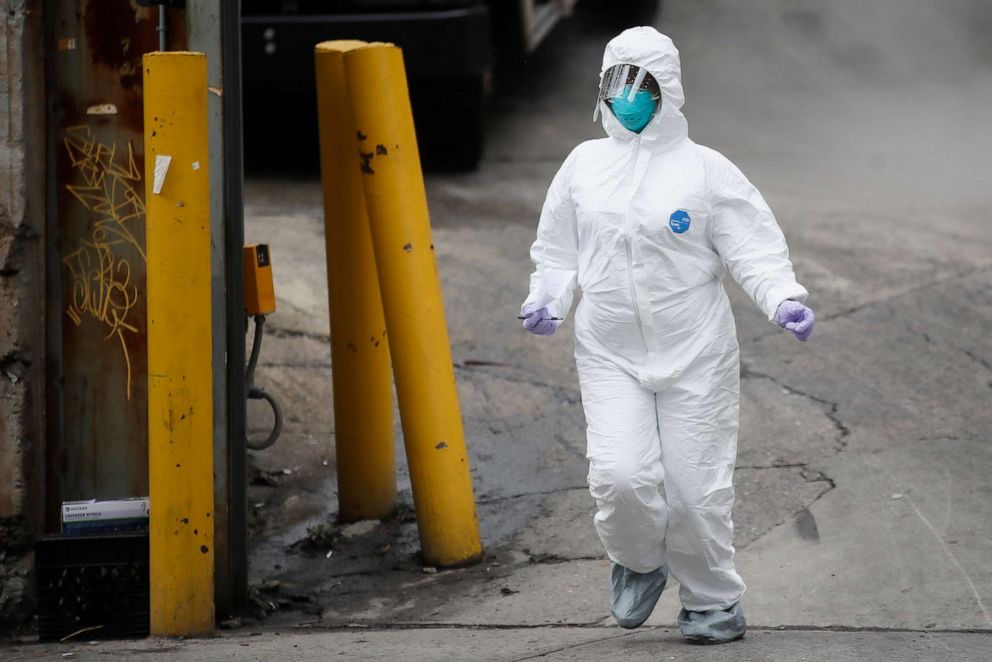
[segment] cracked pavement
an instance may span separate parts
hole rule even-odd
[[[134,659],[309,659],[648,660],[983,660],[992,648],[992,406],[992,176],[987,111],[992,104],[992,54],[987,37],[992,11],[978,0],[880,0],[874,3],[671,0],[651,20],[681,48],[690,136],[727,154],[762,189],[788,238],[798,274],[819,320],[812,341],[802,344],[770,325],[734,284],[729,285],[742,353],[742,398],[735,523],[738,568],[749,587],[744,604],[751,630],[742,642],[713,650],[684,646],[672,626],[678,609],[676,585],[669,587],[647,625],[635,633],[616,629],[606,610],[607,564],[592,524],[593,503],[585,487],[584,422],[572,354],[571,321],[553,338],[530,337],[515,319],[530,267],[527,254],[548,182],[572,146],[601,132],[589,119],[602,46],[618,30],[619,11],[596,13],[586,0],[493,103],[487,156],[476,173],[430,173],[427,188],[485,553],[482,564],[445,572],[421,566],[406,466],[397,422],[399,512],[386,522],[336,524],[334,438],[320,184],[314,177],[252,177],[247,181],[246,239],[271,245],[279,308],[269,319],[255,381],[280,399],[285,414],[283,438],[272,449],[252,454],[249,499],[254,613],[215,639],[6,650],[17,661],[72,651],[81,660],[121,655]],[[269,413],[254,401],[248,405],[252,435],[266,435]]]
[[[769,325],[735,285],[729,284],[742,350],[742,416],[735,515],[739,569],[749,585],[744,607],[755,626],[991,630],[992,530],[988,517],[992,378],[992,254],[986,225],[992,206],[975,181],[992,184],[980,150],[992,151],[992,138],[965,130],[980,119],[967,103],[992,97],[992,59],[971,62],[972,75],[927,82],[957,123],[939,130],[910,121],[907,102],[920,96],[900,83],[908,51],[896,39],[874,44],[878,57],[869,63],[850,62],[829,49],[841,27],[876,20],[861,10],[800,3],[801,20],[771,3],[668,3],[656,22],[682,49],[691,136],[726,153],[758,184],[778,215],[819,320],[814,338],[804,345]],[[419,564],[408,479],[398,444],[400,496],[406,515],[356,532],[335,525],[333,426],[319,183],[312,179],[248,181],[248,239],[271,243],[281,309],[272,318],[256,380],[285,401],[286,431],[277,448],[253,456],[256,470],[277,479],[252,487],[253,536],[252,571],[256,583],[280,583],[269,603],[284,606],[268,616],[268,624],[461,626],[610,625],[605,606],[607,564],[592,527],[592,501],[585,490],[584,424],[571,349],[571,321],[553,338],[533,338],[520,331],[515,317],[529,270],[527,251],[547,184],[571,146],[600,132],[584,113],[603,44],[614,30],[583,11],[553,36],[523,77],[495,102],[488,156],[478,172],[429,174],[428,193],[486,557],[477,567],[425,575]],[[671,626],[677,611],[677,590],[668,589],[648,625]],[[316,522],[332,529],[329,542],[308,552],[295,545]],[[749,47],[739,27],[769,39],[780,55]],[[955,157],[942,169],[919,160],[939,148]],[[810,53],[794,22],[815,33]],[[840,110],[826,102],[836,97],[850,102]],[[264,430],[264,413],[252,425]]]
[[[572,353],[571,320],[551,339],[524,334],[516,318],[530,268],[527,252],[547,185],[572,146],[602,131],[589,121],[602,47],[624,20],[618,2],[602,13],[585,0],[492,103],[487,156],[476,173],[429,173],[426,183],[485,553],[477,566],[446,571],[422,567],[397,415],[399,510],[390,520],[344,526],[336,523],[334,436],[321,189],[316,176],[249,177],[246,194],[246,240],[270,243],[279,311],[268,318],[256,382],[280,399],[285,416],[283,438],[272,448],[250,456],[249,520],[253,613],[213,638],[6,648],[3,659],[77,658],[175,659],[580,660],[987,660],[992,646],[992,313],[992,168],[988,108],[992,106],[992,8],[983,0],[877,0],[873,3],[759,0],[670,0],[645,19],[672,36],[681,50],[690,136],[729,155],[761,190],[779,219],[819,323],[805,345],[770,325],[735,285],[728,283],[742,349],[742,404],[734,518],[738,568],[749,588],[743,601],[750,628],[744,641],[714,649],[685,646],[673,625],[679,606],[674,581],[644,628],[622,632],[607,615],[607,564],[592,525],[593,504],[585,486],[584,421]],[[262,438],[272,423],[263,405],[249,402],[249,432]]]
[[[617,23],[582,6],[493,104],[487,157],[476,173],[430,173],[427,188],[484,545],[485,560],[475,567],[439,572],[421,567],[398,423],[400,510],[389,522],[336,525],[334,438],[320,187],[314,178],[250,178],[247,187],[247,241],[271,244],[279,309],[269,320],[255,381],[280,398],[286,416],[283,437],[273,449],[252,454],[250,562],[257,609],[250,649],[258,659],[297,659],[303,649],[378,659],[654,659],[660,650],[677,660],[766,659],[982,659],[992,643],[992,480],[992,241],[989,233],[992,137],[985,114],[992,103],[992,51],[983,28],[992,18],[985,5],[968,0],[859,3],[670,1],[652,21],[678,43],[682,56],[690,136],[727,154],[760,188],[779,218],[819,321],[811,341],[803,345],[770,325],[734,284],[728,285],[738,325],[742,359],[742,422],[736,476],[735,541],[751,631],[743,643],[713,651],[686,648],[671,628],[678,609],[676,588],[667,589],[646,630],[628,634],[613,627],[606,608],[607,565],[592,525],[593,503],[585,488],[584,423],[572,354],[570,320],[550,339],[522,333],[515,318],[529,271],[528,251],[547,184],[572,145],[601,133],[589,120],[601,50]],[[135,656],[167,649],[177,660],[245,639],[243,629],[197,648],[191,642],[148,642],[128,650]],[[250,403],[250,429],[264,436],[268,413]]]

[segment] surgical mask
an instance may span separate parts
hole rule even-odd
[[[658,106],[658,100],[650,91],[643,89],[638,90],[635,95],[631,95],[632,85],[626,85],[620,94],[606,101],[617,120],[627,129],[635,133],[640,133],[652,118]]]

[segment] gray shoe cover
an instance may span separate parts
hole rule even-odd
[[[726,610],[713,610],[701,612],[689,611],[683,608],[678,617],[678,624],[683,636],[689,643],[700,644],[717,644],[731,642],[744,636],[746,629],[746,623],[743,612],[739,603]]]
[[[611,569],[611,585],[612,583],[610,610],[620,626],[627,629],[637,628],[646,621],[652,612],[665,587],[669,571],[665,565],[649,573],[637,573],[613,562]]]

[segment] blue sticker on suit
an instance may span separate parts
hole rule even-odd
[[[670,217],[669,224],[672,231],[677,234],[681,234],[685,232],[689,229],[691,223],[691,219],[689,215],[686,211],[680,209],[672,213]]]

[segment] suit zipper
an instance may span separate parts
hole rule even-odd
[[[638,330],[646,352],[648,350],[634,284],[633,263],[633,251],[631,237],[630,209],[633,196],[637,189],[636,174],[640,148],[640,137],[638,137],[634,155],[631,179],[631,199],[628,203],[625,218],[624,238],[627,257],[627,272],[630,296]]]

